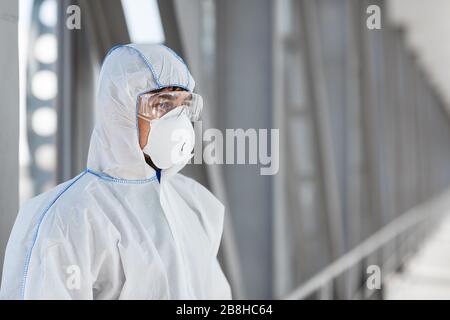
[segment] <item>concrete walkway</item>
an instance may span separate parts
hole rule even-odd
[[[385,299],[430,299],[435,300],[450,299],[450,216],[447,216],[433,234],[427,240],[423,246],[414,257],[412,257],[406,265],[403,272],[393,274],[387,277],[384,282],[385,294]]]

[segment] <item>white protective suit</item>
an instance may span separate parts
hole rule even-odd
[[[177,173],[185,165],[162,170],[160,183],[153,169],[146,163],[138,141],[137,112],[137,98],[139,94],[164,87],[175,86],[193,91],[194,81],[183,61],[171,49],[158,45],[126,45],[113,48],[104,60],[99,81],[96,124],[91,139],[87,169],[76,177],[26,202],[19,212],[8,243],[3,272],[0,298],[8,299],[231,299],[230,287],[216,258],[222,234],[224,207],[209,191],[193,180]]]

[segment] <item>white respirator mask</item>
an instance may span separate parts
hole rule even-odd
[[[175,165],[185,164],[193,157],[192,153],[195,142],[195,132],[190,120],[184,107],[180,106],[175,108],[158,119],[150,120],[151,127],[146,146],[143,148],[143,152],[148,155],[156,166],[161,169],[168,169]]]

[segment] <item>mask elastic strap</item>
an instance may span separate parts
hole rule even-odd
[[[151,122],[152,120],[138,113],[138,118],[142,119],[148,122]]]

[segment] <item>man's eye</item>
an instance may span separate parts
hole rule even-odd
[[[160,108],[164,110],[171,108],[171,104],[167,103],[168,102],[162,102],[164,103],[160,103]]]

